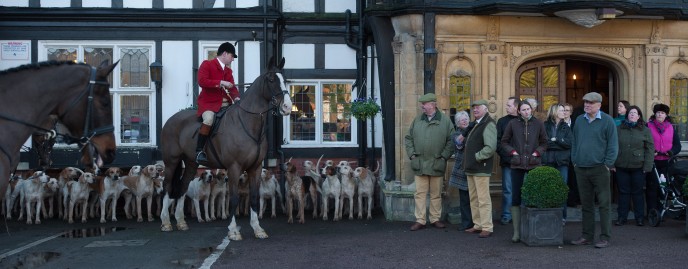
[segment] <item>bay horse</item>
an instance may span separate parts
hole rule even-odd
[[[4,195],[12,169],[18,164],[20,148],[35,130],[51,132],[44,127],[55,116],[67,129],[70,134],[60,134],[68,140],[79,145],[81,150],[81,162],[86,166],[99,166],[113,162],[116,152],[113,122],[113,109],[111,105],[108,76],[118,63],[109,65],[106,60],[97,68],[86,64],[69,61],[49,61],[25,65],[0,72],[0,144],[0,199]]]
[[[230,188],[230,210],[231,222],[228,228],[228,236],[230,240],[241,240],[242,238],[236,225],[235,215],[238,205],[238,178],[245,170],[248,174],[251,204],[251,217],[250,224],[257,238],[268,238],[267,232],[260,227],[257,215],[258,209],[259,179],[262,163],[267,153],[268,146],[266,142],[266,123],[269,112],[276,108],[282,116],[288,116],[291,112],[292,103],[281,72],[284,66],[284,57],[276,65],[274,59],[270,59],[267,71],[258,77],[241,97],[241,101],[227,108],[226,114],[214,125],[215,130],[206,144],[208,163],[202,164],[210,168],[227,170],[227,174],[234,186]],[[161,135],[161,149],[165,170],[162,212],[160,217],[162,222],[161,231],[172,231],[169,212],[169,205],[176,200],[175,216],[178,230],[190,229],[184,219],[184,197],[190,181],[195,177],[199,164],[195,162],[197,134],[201,123],[196,115],[196,110],[182,110],[169,118],[163,127]]]

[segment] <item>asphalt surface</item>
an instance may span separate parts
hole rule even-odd
[[[30,225],[14,220],[4,222],[0,239],[0,268],[317,268],[688,268],[688,239],[685,235],[685,220],[666,219],[659,227],[637,227],[633,222],[621,227],[613,226],[611,246],[605,249],[596,249],[592,246],[576,246],[565,244],[560,246],[530,247],[521,243],[511,244],[512,226],[496,224],[494,236],[484,239],[458,230],[458,225],[448,225],[446,229],[428,228],[413,232],[409,231],[410,222],[387,222],[379,210],[372,220],[347,219],[337,222],[311,218],[308,212],[305,224],[288,224],[284,215],[260,221],[270,237],[263,240],[254,238],[246,217],[239,218],[238,223],[242,228],[243,241],[226,242],[228,220],[200,224],[189,218],[190,231],[164,233],[159,231],[160,221],[139,223],[121,218],[119,222],[102,224],[94,219],[85,224],[70,224],[57,220],[47,220],[39,225]],[[565,227],[565,242],[580,237],[581,222],[568,222]]]

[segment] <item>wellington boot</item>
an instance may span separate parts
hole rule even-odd
[[[511,209],[512,218],[512,222],[514,230],[512,240],[513,243],[517,243],[520,242],[520,222],[521,218],[520,211],[520,207],[518,206],[512,206]]]

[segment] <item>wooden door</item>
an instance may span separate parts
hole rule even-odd
[[[523,65],[517,70],[516,77],[516,96],[522,100],[528,98],[532,98],[536,100],[538,104],[534,113],[539,120],[546,120],[546,116],[550,106],[560,103],[566,102],[566,93],[565,84],[566,80],[565,73],[565,60],[547,60]]]

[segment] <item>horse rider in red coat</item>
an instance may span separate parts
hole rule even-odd
[[[202,118],[202,123],[199,132],[196,151],[196,163],[207,163],[207,157],[203,149],[205,145],[213,123],[216,113],[223,107],[229,106],[240,99],[240,93],[236,87],[230,66],[234,59],[238,58],[235,47],[227,41],[220,45],[217,51],[216,59],[203,61],[198,71],[197,79],[198,83],[202,90],[198,97],[198,105],[197,116]]]

